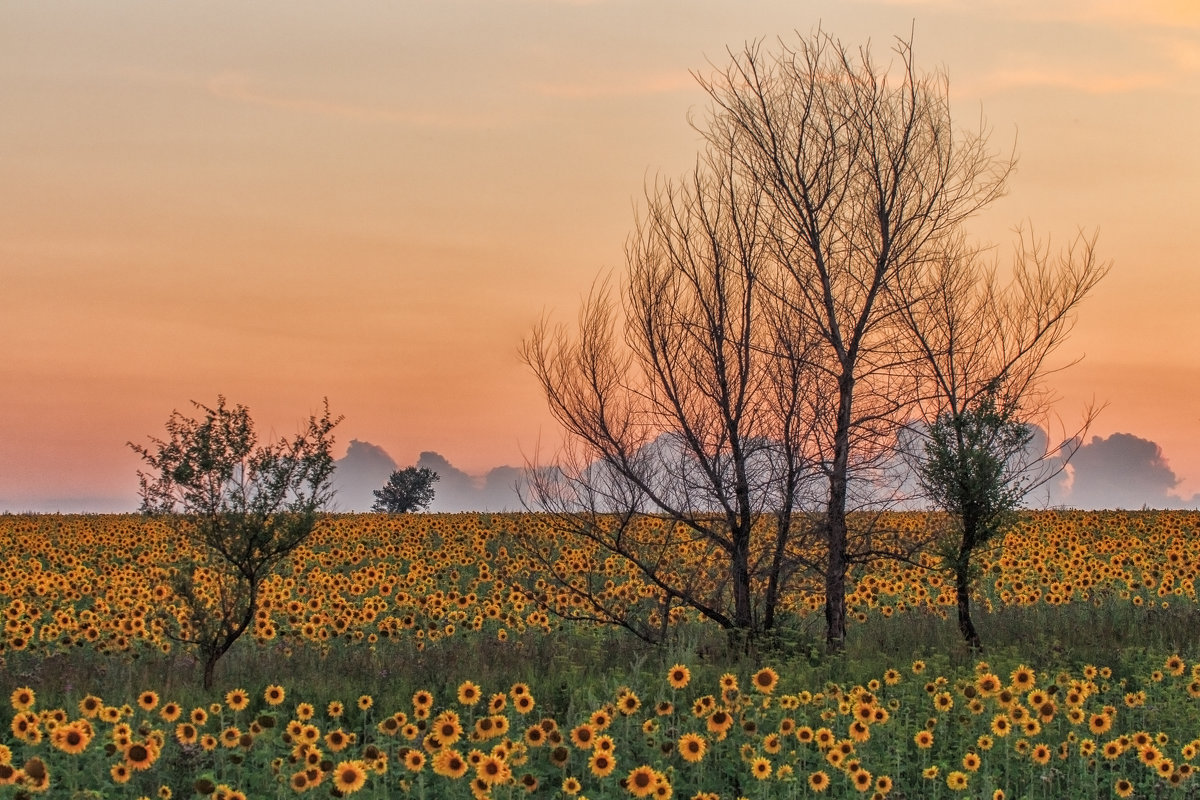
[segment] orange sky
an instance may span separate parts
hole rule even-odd
[[[516,349],[544,309],[570,319],[597,272],[620,267],[636,201],[648,176],[680,174],[693,160],[699,140],[686,121],[705,101],[689,72],[725,62],[724,47],[821,26],[851,44],[871,39],[878,55],[915,24],[917,65],[948,69],[955,112],[968,125],[985,113],[999,147],[1016,140],[1021,162],[1007,195],[972,226],[977,235],[1004,245],[1019,221],[1064,241],[1079,226],[1100,231],[1100,252],[1115,268],[1087,305],[1063,354],[1087,359],[1055,379],[1067,423],[1090,397],[1109,403],[1092,433],[1128,432],[1159,443],[1186,496],[1200,491],[1200,360],[1194,341],[1200,194],[1200,13],[1192,2],[936,2],[818,2],[463,0],[379,3],[51,1],[0,6],[0,511],[134,508],[138,460],[124,444],[158,432],[172,409],[221,394],[250,406],[264,431],[289,432],[326,397],[345,418],[338,440],[370,440],[405,465],[433,449],[470,473],[512,463],[559,436]]]

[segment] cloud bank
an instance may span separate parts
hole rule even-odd
[[[1200,507],[1200,493],[1186,498],[1176,493],[1181,482],[1157,442],[1121,431],[1107,436],[1095,436],[1080,445],[1065,470],[1032,494],[1027,506],[1088,509],[1176,509]],[[524,511],[518,489],[523,477],[522,468],[501,465],[482,475],[470,475],[433,450],[420,453],[416,466],[428,468],[440,474],[430,512],[493,511]],[[346,455],[337,461],[333,481],[336,492],[331,510],[339,513],[368,512],[374,502],[373,491],[382,487],[398,464],[382,447],[365,441],[351,439]],[[30,493],[0,497],[0,513],[127,513],[137,510],[138,500],[134,495],[100,496]],[[1030,445],[1035,454],[1045,453],[1048,442],[1043,431]],[[916,483],[909,481],[905,488],[913,490]]]
[[[1181,482],[1171,468],[1158,444],[1129,433],[1118,432],[1106,437],[1094,436],[1076,451],[1067,468],[1070,479],[1052,498],[1052,504],[1084,509],[1139,509],[1143,507],[1158,509],[1196,507],[1200,497],[1183,498],[1171,493]]]

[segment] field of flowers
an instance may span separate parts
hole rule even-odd
[[[818,679],[802,657],[782,651],[726,661],[684,643],[671,652],[640,653],[625,669],[589,670],[587,663],[538,663],[531,643],[567,641],[580,655],[621,647],[617,633],[563,628],[543,606],[571,600],[540,581],[505,534],[515,525],[539,526],[553,538],[548,517],[495,515],[331,516],[266,589],[252,633],[240,645],[220,692],[205,697],[186,671],[187,659],[165,634],[164,620],[182,616],[171,588],[173,572],[197,558],[166,527],[137,516],[0,516],[1,689],[9,700],[9,727],[0,733],[0,797],[252,798],[296,796],[654,798],[1200,796],[1200,645],[1192,628],[1159,653],[1145,648],[1081,662],[1069,652],[1020,652],[1010,647],[967,661],[924,652],[919,641],[902,661],[834,664]],[[1078,608],[1150,626],[1155,614],[1195,611],[1199,513],[1042,513],[1030,515],[981,566],[981,610]],[[947,579],[929,566],[880,563],[855,573],[849,603],[859,623],[899,628],[944,616],[955,600]],[[562,553],[605,580],[603,590],[634,603],[653,594],[622,566],[588,551]],[[823,599],[815,585],[797,587],[787,606],[800,618],[819,612]],[[921,529],[923,516],[895,515],[893,527]],[[705,623],[675,610],[671,621],[695,631]],[[474,673],[481,650],[500,665]],[[341,668],[351,659],[369,666],[364,672]]]

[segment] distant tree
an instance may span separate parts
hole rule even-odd
[[[248,408],[240,404],[230,409],[221,395],[215,408],[192,402],[202,416],[195,418],[174,411],[166,423],[166,439],[150,437],[151,446],[127,443],[151,468],[138,471],[143,512],[161,517],[195,545],[200,554],[180,569],[174,588],[181,605],[167,620],[169,636],[198,650],[204,665],[204,688],[211,688],[216,662],[254,622],[262,582],[311,534],[321,511],[332,498],[331,479],[334,470],[332,430],[343,418],[331,418],[327,400],[321,416],[311,416],[304,430],[291,438],[260,446]]]
[[[372,491],[376,499],[371,511],[389,513],[407,513],[426,510],[433,500],[435,495],[433,484],[441,477],[435,472],[427,468],[418,468],[414,466],[393,472],[382,489]]]

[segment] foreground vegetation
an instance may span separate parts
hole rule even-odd
[[[1194,773],[1200,751],[1200,612],[1193,587],[1200,561],[1193,513],[1031,514],[983,564],[978,625],[988,649],[982,658],[967,651],[953,628],[954,584],[933,563],[875,564],[854,575],[848,602],[854,622],[844,655],[823,654],[820,581],[793,587],[785,624],[768,640],[733,647],[713,625],[675,608],[666,613],[675,633],[668,647],[651,649],[614,630],[559,624],[555,606],[573,599],[550,590],[507,539],[513,525],[547,526],[543,517],[486,515],[330,517],[292,559],[289,574],[269,581],[253,629],[218,667],[216,690],[202,691],[193,659],[166,636],[165,615],[183,615],[172,592],[172,569],[192,558],[167,528],[138,517],[0,517],[0,604],[5,616],[0,684],[12,722],[0,736],[0,798],[45,792],[54,797],[289,797],[303,794],[378,797],[808,797],[1021,797],[1200,796]],[[595,553],[571,552],[603,590],[655,614],[659,600],[629,573]],[[892,528],[921,530],[923,515],[896,515]]]

